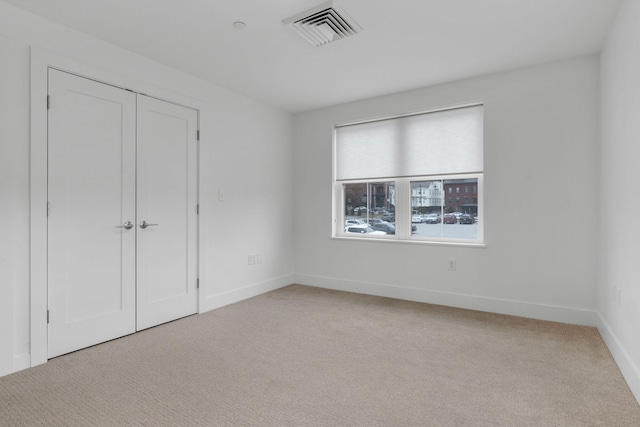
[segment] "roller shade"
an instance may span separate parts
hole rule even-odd
[[[335,142],[336,180],[368,179],[466,173],[478,173],[483,171],[483,105],[471,106],[341,126],[336,127]]]

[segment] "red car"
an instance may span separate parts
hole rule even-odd
[[[452,214],[444,214],[443,219],[443,223],[446,224],[456,224],[457,222],[457,218]]]

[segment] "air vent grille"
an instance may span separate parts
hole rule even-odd
[[[283,21],[283,23],[301,36],[308,42],[316,47],[357,34],[363,29],[349,16],[342,10],[335,8],[330,1],[313,9],[309,10]]]

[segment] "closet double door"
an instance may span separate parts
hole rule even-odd
[[[61,71],[49,69],[48,153],[48,357],[53,357],[109,340],[195,313],[197,309],[197,111]]]

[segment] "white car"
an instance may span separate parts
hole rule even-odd
[[[359,219],[347,219],[345,222],[345,226],[356,225],[367,225],[367,223],[365,220]]]
[[[414,223],[422,223],[423,221],[423,219],[421,215],[413,215],[411,219],[411,222]]]
[[[357,225],[350,225],[345,228],[345,232],[348,234],[356,234],[377,235],[384,235],[388,234],[382,231],[375,230],[371,227],[363,224]]]
[[[423,215],[423,221],[428,224],[433,224],[440,223],[441,221],[440,215],[435,213],[431,214],[429,214]]]

